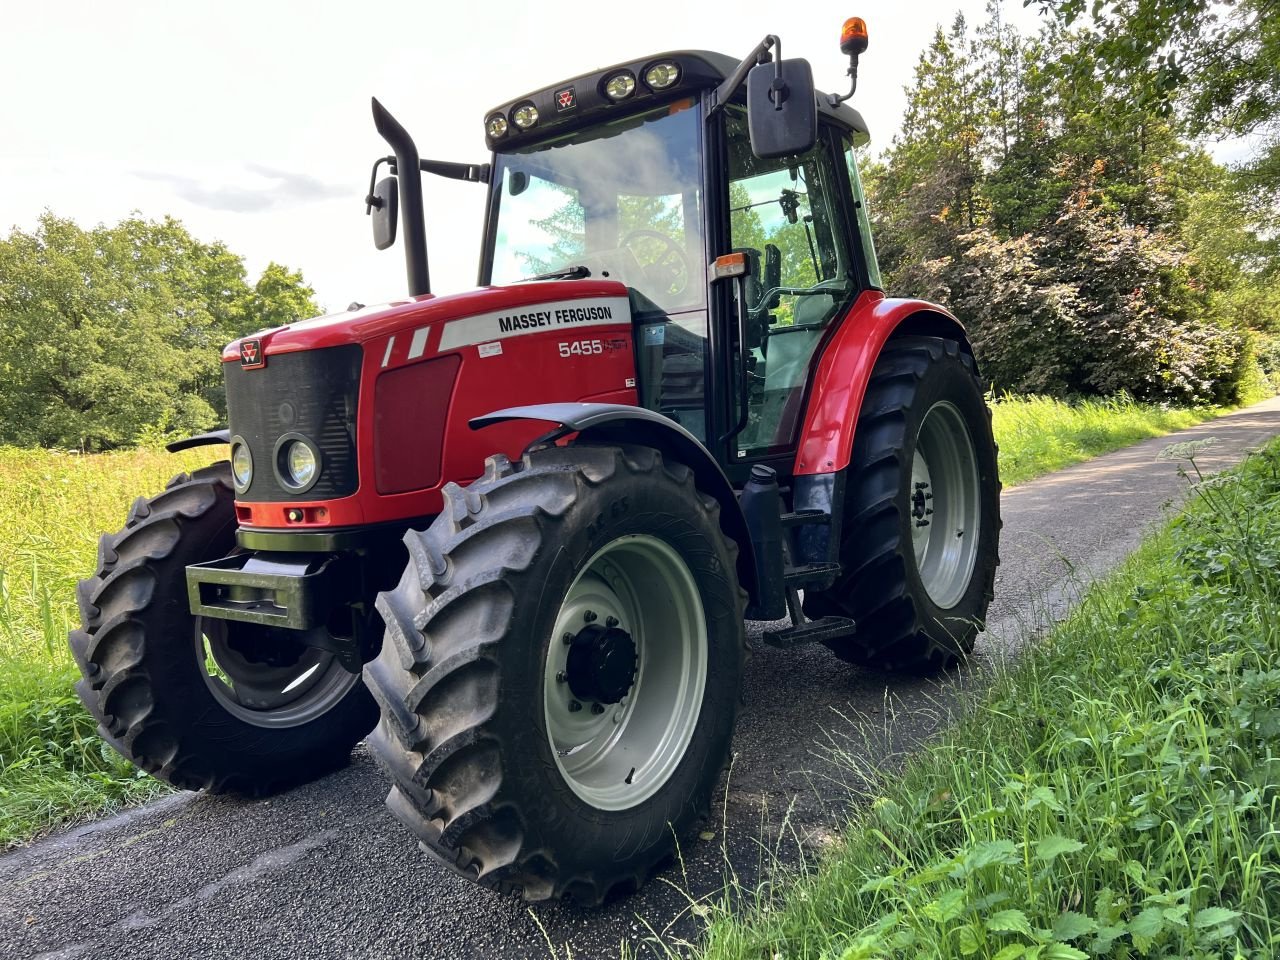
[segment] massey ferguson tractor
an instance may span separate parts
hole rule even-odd
[[[786,650],[817,641],[851,664],[908,671],[942,671],[970,652],[992,595],[999,529],[997,462],[981,380],[964,329],[943,307],[883,292],[855,157],[869,133],[848,97],[817,93],[807,61],[783,59],[774,35],[741,60],[697,50],[658,54],[583,74],[499,105],[484,116],[488,164],[422,160],[410,135],[375,99],[373,121],[393,153],[377,161],[366,203],[379,249],[403,235],[409,297],[257,332],[222,351],[229,426],[170,446],[229,445],[227,459],[173,480],[161,494],[134,502],[122,531],[101,537],[96,574],[78,587],[82,624],[69,638],[83,677],[76,688],[111,744],[140,768],[180,788],[258,795],[315,778],[341,764],[365,737],[392,784],[386,803],[429,853],[466,878],[534,900],[570,895],[589,904],[638,887],[698,825],[727,761],[740,698],[747,620],[764,621],[763,642]],[[430,292],[421,182],[423,172],[486,185],[488,199],[477,289],[440,297]],[[854,84],[867,28],[854,17],[841,36]]]

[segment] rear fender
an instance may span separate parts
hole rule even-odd
[[[549,403],[509,408],[471,419],[468,424],[474,431],[493,424],[519,420],[546,421],[560,426],[541,438],[540,442],[550,442],[572,433],[578,434],[575,442],[614,444],[638,444],[658,449],[666,457],[684,464],[692,470],[699,489],[716,498],[721,507],[720,521],[722,530],[738,544],[737,570],[739,582],[754,602],[757,593],[754,553],[745,520],[732,486],[715,459],[696,437],[670,419],[644,408],[618,404],[590,403]]]
[[[885,298],[880,291],[863,292],[827,344],[815,370],[793,472],[798,476],[828,474],[846,469],[850,461],[856,425],[873,368],[887,342],[898,336],[921,335],[957,340],[963,350],[973,355],[967,335],[959,321],[942,307],[924,301]]]

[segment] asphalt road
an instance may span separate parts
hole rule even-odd
[[[784,653],[753,642],[733,766],[714,835],[685,850],[684,865],[671,868],[635,896],[595,911],[559,904],[527,905],[462,882],[429,861],[381,805],[386,788],[368,753],[358,750],[349,768],[307,787],[261,802],[183,794],[53,837],[0,857],[0,957],[141,958],[519,957],[564,955],[567,946],[578,959],[616,956],[624,940],[644,954],[646,938],[660,933],[669,943],[699,932],[689,898],[717,895],[729,870],[750,890],[775,858],[790,862],[819,852],[831,839],[864,774],[883,768],[936,729],[965,685],[979,682],[985,666],[1010,653],[1068,608],[1084,583],[1120,561],[1187,488],[1174,463],[1156,458],[1169,442],[1214,436],[1220,441],[1198,458],[1204,470],[1223,469],[1280,431],[1280,401],[1274,400],[1172,437],[1151,440],[1005,492],[1001,569],[995,606],[975,664],[940,681],[908,681],[845,666],[819,647]]]

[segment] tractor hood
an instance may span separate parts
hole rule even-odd
[[[432,327],[470,317],[487,326],[481,318],[492,319],[492,337],[485,328],[452,337],[461,345],[483,339],[499,339],[503,334],[539,327],[569,329],[583,321],[584,311],[572,309],[572,301],[626,298],[628,288],[616,281],[574,280],[525,282],[501,287],[491,286],[443,296],[429,295],[336,313],[254,333],[226,345],[221,356],[224,363],[238,361],[248,367],[268,363],[270,356],[351,344],[363,344],[408,330],[425,339]],[[448,348],[448,340],[432,338],[441,352]],[[532,311],[524,309],[543,304],[554,305],[553,309]]]

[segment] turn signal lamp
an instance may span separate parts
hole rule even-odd
[[[866,52],[868,45],[868,33],[865,21],[859,17],[851,17],[844,22],[841,35],[840,46],[842,53],[852,56]]]
[[[538,119],[538,112],[535,106],[531,103],[525,103],[516,107],[513,112],[512,118],[516,126],[524,130],[526,130],[534,126]]]
[[[747,273],[747,264],[745,252],[736,252],[719,256],[711,263],[708,272],[708,277],[711,282],[721,279],[742,276]]]

